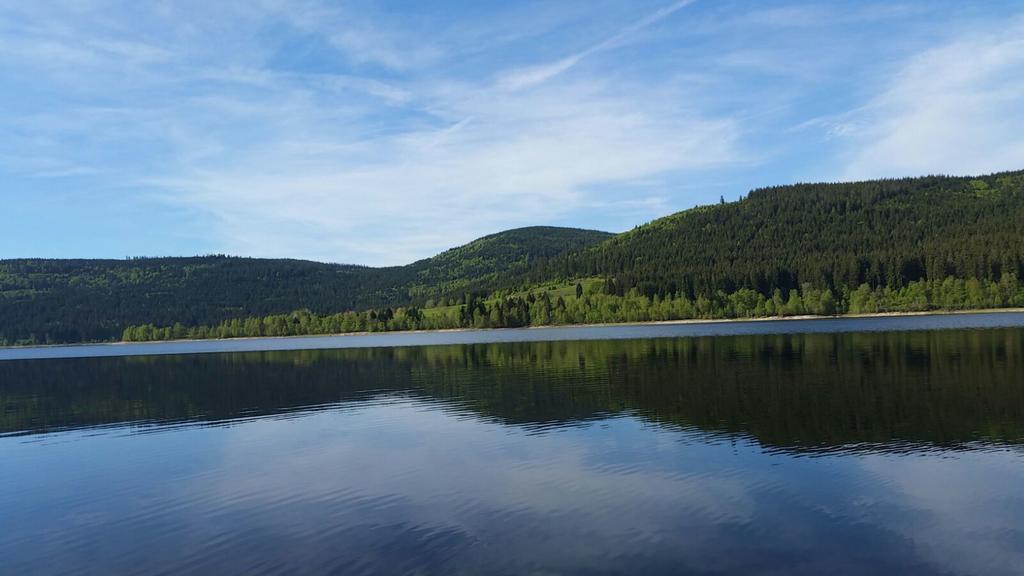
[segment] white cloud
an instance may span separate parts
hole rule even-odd
[[[307,0],[148,5],[112,2],[0,6],[0,81],[13,87],[0,96],[0,177],[61,179],[60,186],[109,189],[163,211],[206,215],[214,220],[195,250],[381,264],[407,262],[506,227],[572,222],[621,229],[694,203],[735,196],[753,185],[815,176],[829,179],[1018,168],[1024,153],[1024,25],[1012,18],[906,61],[894,75],[890,66],[952,26],[931,6],[785,7],[742,13],[733,5],[665,0],[625,18],[634,5],[528,4],[451,14],[439,9],[393,11]],[[792,134],[810,127],[824,132],[827,146]],[[59,184],[44,184],[39,193],[60,196]],[[902,23],[925,14],[912,30]],[[756,52],[747,48],[751,37],[760,38]],[[865,38],[878,41],[861,51]]]
[[[322,37],[329,44],[341,52],[352,62],[363,65],[375,65],[398,71],[404,71],[436,61],[444,55],[444,51],[434,42],[419,35],[414,36],[378,25],[357,11],[337,6],[302,0],[295,2],[264,6],[270,16],[280,18],[305,33]]]
[[[313,256],[334,261],[344,254],[361,262],[404,263],[496,230],[550,220],[591,203],[587,187],[613,182],[626,182],[670,170],[703,167],[732,160],[737,129],[729,122],[679,114],[662,114],[673,102],[630,98],[587,83],[520,95],[469,87],[430,100],[435,126],[380,135],[357,134],[351,141],[316,126],[323,110],[311,109],[287,115],[288,124],[223,165],[193,169],[173,179],[158,182],[174,201],[200,207],[216,215],[226,227],[228,247],[234,252],[284,256],[318,246]]]
[[[588,207],[608,205],[607,187],[655,179],[669,173],[735,162],[739,128],[727,118],[700,113],[687,86],[668,80],[655,84],[579,74],[570,81],[557,75],[582,59],[608,52],[694,0],[681,0],[645,16],[606,39],[517,85],[531,90],[509,90],[491,67],[453,72],[437,63],[458,58],[439,46],[459,46],[461,41],[407,33],[399,20],[378,21],[315,2],[254,4],[251,11],[229,4],[208,8],[221,16],[236,15],[228,29],[218,19],[171,10],[142,16],[159,27],[151,33],[119,21],[110,7],[75,14],[80,25],[67,25],[58,13],[41,12],[13,19],[34,24],[0,29],[0,46],[19,46],[20,52],[0,56],[0,63],[36,71],[45,90],[62,91],[69,105],[56,109],[40,107],[0,120],[21,137],[0,144],[0,156],[36,158],[26,173],[96,170],[128,193],[213,216],[209,250],[247,255],[297,257],[378,265],[407,263],[499,229],[555,222]],[[274,58],[324,44],[342,51],[345,59],[317,54],[318,71],[274,67]],[[650,190],[636,185],[635,196],[613,199],[635,211],[656,210]],[[364,72],[368,63],[388,71],[374,76]],[[498,75],[502,78],[523,77],[521,70]],[[274,29],[286,29],[283,37],[265,35]]]
[[[999,27],[987,27],[947,44],[916,55],[893,77],[889,86],[862,110],[855,113],[835,133],[850,136],[852,148],[844,176],[850,178],[862,178],[940,173],[951,174],[977,174],[1024,167],[1024,21],[1010,21]]]
[[[671,4],[643,17],[612,36],[584,50],[550,63],[508,71],[500,76],[499,81],[500,86],[507,90],[518,90],[531,87],[547,81],[567,71],[584,59],[598,53],[615,47],[642,30],[668,17],[697,0],[679,0]]]

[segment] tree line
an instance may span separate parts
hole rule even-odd
[[[530,271],[529,280],[537,282],[556,277],[613,276],[620,285],[619,294],[634,288],[647,296],[680,293],[692,299],[748,289],[770,298],[777,288],[785,294],[808,283],[836,293],[863,285],[898,290],[920,280],[942,280],[948,277],[997,282],[1006,274],[1024,278],[1024,172],[1011,172],[973,178],[935,176],[835,184],[805,184],[758,189],[740,201],[696,208],[655,221],[600,244],[541,262]]]
[[[175,337],[214,337],[443,328],[527,326],[543,324],[634,321],[650,319],[717,318],[861,312],[975,308],[1018,305],[1010,287],[1024,276],[1024,171],[973,177],[934,176],[835,184],[803,184],[758,189],[739,201],[693,208],[615,236],[593,231],[538,226],[499,233],[405,267],[372,268],[290,260],[212,257],[115,260],[0,260],[0,345]],[[580,295],[544,296],[537,286],[588,278],[605,278],[605,289]]]
[[[0,344],[42,344],[119,339],[125,327],[150,323],[159,326],[211,326],[234,318],[289,314],[292,310],[307,309],[322,316],[348,311],[462,303],[466,291],[494,291],[505,279],[520,277],[534,262],[606,240],[610,233],[568,228],[532,227],[493,234],[434,257],[403,266],[376,268],[285,259],[240,258],[217,255],[180,258],[130,258],[123,260],[80,260],[34,259],[0,260]]]
[[[469,328],[510,328],[530,326],[710,319],[762,318],[810,315],[826,316],[848,314],[1024,307],[1024,288],[1015,274],[1006,274],[998,281],[953,278],[914,281],[899,289],[862,284],[854,289],[844,288],[837,292],[807,284],[787,292],[776,288],[769,297],[746,287],[731,293],[720,291],[693,299],[678,291],[665,296],[643,294],[635,287],[620,295],[622,284],[611,278],[588,291],[576,284],[575,297],[551,296],[547,289],[522,295],[491,297],[466,296],[466,305],[444,309],[389,308],[321,315],[303,309],[289,314],[230,319],[217,324],[188,327],[180,323],[161,327],[150,324],[131,326],[123,330],[122,341],[137,341],[339,334],[344,333]]]

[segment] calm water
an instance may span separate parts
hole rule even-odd
[[[727,322],[708,322],[677,324],[638,324],[422,332],[409,332],[277,338],[252,338],[213,340],[0,348],[0,360],[69,358],[144,355],[355,348],[543,341],[660,338],[770,334],[786,333],[791,334],[926,330],[961,328],[970,329],[1024,326],[1024,312],[983,312],[963,314],[940,314],[894,317],[833,318]]]
[[[112,573],[577,574],[1024,574],[1024,329],[1017,327],[896,332],[798,333],[606,340],[0,361],[0,574]]]

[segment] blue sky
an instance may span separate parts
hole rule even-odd
[[[289,1],[119,2],[77,0],[46,2],[0,2],[0,198],[4,227],[0,257],[109,257],[222,253],[368,264],[403,264],[501,229],[538,224],[622,230],[687,207],[739,196],[760,185],[935,173],[968,174],[1024,168],[1024,6],[1017,2],[743,2],[717,1],[363,2]]]

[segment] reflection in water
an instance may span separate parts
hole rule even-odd
[[[1001,330],[900,333],[820,334],[645,340],[493,344],[462,346],[0,362],[0,519],[0,554],[15,573],[198,571],[208,573],[342,572],[347,573],[925,573],[1016,574],[1024,559],[1024,330]]]
[[[299,410],[329,408],[339,402],[398,392],[439,400],[500,422],[542,427],[627,413],[660,423],[698,428],[710,434],[749,435],[765,446],[794,450],[898,448],[904,442],[952,446],[974,441],[1024,442],[1024,330],[1005,330],[862,334],[817,334],[616,341],[512,343],[408,348],[390,348],[8,362],[0,364],[0,399],[4,406],[0,434],[26,434],[130,422],[151,424],[222,421]]]

